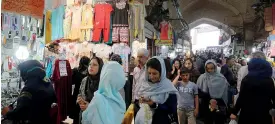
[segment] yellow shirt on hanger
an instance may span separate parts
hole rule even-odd
[[[45,34],[45,44],[47,44],[51,42],[51,26],[52,28],[51,21],[51,11],[47,11],[46,14],[45,20],[46,18],[45,22],[46,24],[45,29],[46,27]]]
[[[80,41],[91,41],[92,36],[91,38],[91,36],[93,27],[94,15],[94,11],[92,7],[92,5],[89,5],[87,4],[82,7],[82,11],[81,16],[82,16],[81,25],[81,34]]]

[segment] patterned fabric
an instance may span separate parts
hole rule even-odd
[[[241,65],[236,63],[237,64],[235,64],[230,68],[233,74],[234,79],[236,79],[237,81],[238,72],[241,67]]]
[[[113,27],[113,29],[112,38],[113,42],[119,42],[128,43],[129,41],[129,31],[128,27]]]

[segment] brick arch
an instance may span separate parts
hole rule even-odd
[[[190,23],[189,22],[189,27],[190,29],[195,28],[195,27],[200,25],[201,24],[207,24],[217,27],[221,25],[223,30],[230,35],[235,34],[235,31],[229,27],[229,26],[222,23],[213,19],[207,18],[202,18],[198,19]]]
[[[239,17],[241,22],[242,24],[243,22],[244,21],[242,16],[239,10],[235,7],[230,4],[229,3],[222,0],[206,0],[209,2],[215,3],[220,5],[234,13],[236,16],[241,16]],[[201,0],[193,0],[193,1],[189,3],[185,6],[180,7],[182,8],[182,12],[184,12],[190,9],[198,4],[198,2],[201,2]]]

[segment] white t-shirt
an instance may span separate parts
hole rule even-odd
[[[96,53],[96,56],[102,58],[104,60],[108,59],[110,54],[111,54],[112,50],[112,47],[105,44],[96,44],[94,47],[94,48],[93,52]]]
[[[125,44],[121,43],[123,44],[114,44],[112,48],[112,52],[115,54],[121,55],[120,56],[122,60],[122,64],[124,69],[124,72],[128,73],[129,71],[129,65],[128,58],[130,57],[128,57],[131,52],[131,51],[130,47]]]

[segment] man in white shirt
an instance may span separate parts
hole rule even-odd
[[[143,48],[142,48],[138,50],[137,55],[138,66],[134,68],[133,74],[133,78],[132,93],[132,101],[138,100],[139,99],[137,95],[138,91],[140,87],[140,84],[145,81],[145,65],[147,61],[149,58],[149,51],[147,49]]]
[[[241,67],[238,72],[238,76],[237,85],[238,92],[240,92],[240,88],[242,80],[248,73],[248,65]],[[266,57],[264,53],[260,51],[255,51],[257,52],[252,53],[251,58],[259,58],[266,59]]]

